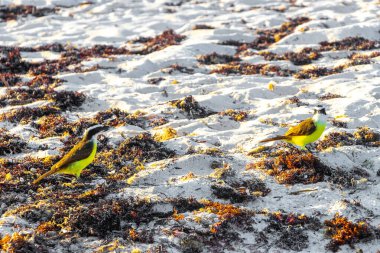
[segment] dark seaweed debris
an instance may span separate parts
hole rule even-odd
[[[254,196],[250,195],[243,191],[239,191],[239,189],[235,189],[232,187],[228,185],[220,183],[216,183],[211,185],[211,189],[214,195],[218,198],[223,199],[227,199],[231,201],[231,203],[240,203],[246,200],[254,200],[255,198]]]
[[[137,111],[134,113],[130,113],[116,108],[112,108],[105,111],[101,111],[91,118],[82,118],[79,120],[74,122],[70,122],[63,116],[59,114],[47,115],[36,122],[32,123],[32,126],[38,129],[41,138],[56,136],[67,135],[78,137],[81,134],[89,127],[97,124],[101,124],[113,127],[128,125],[134,125],[143,128],[165,124],[165,119],[153,115],[145,118],[144,113]],[[74,142],[76,138],[69,138]]]
[[[223,181],[219,181],[211,185],[211,189],[214,195],[219,198],[223,199],[227,199],[231,201],[231,203],[240,203],[247,200],[254,200],[260,196],[266,196],[271,190],[267,187],[265,183],[259,179],[254,178],[245,180],[239,179],[234,178],[234,177],[230,175],[228,176],[222,176]]]
[[[341,128],[347,128],[348,125],[347,122],[340,121],[335,119],[331,119],[333,120],[329,120],[333,126]]]
[[[322,95],[317,98],[322,101],[327,100],[338,98],[340,98],[344,97],[338,94],[328,93],[323,95]]]
[[[165,80],[165,78],[159,77],[155,78],[151,78],[147,80],[147,83],[155,85],[159,84],[161,81]]]
[[[156,202],[130,198],[121,200],[102,200],[85,205],[77,205],[73,208],[58,211],[53,217],[51,221],[65,227],[71,231],[75,231],[84,236],[97,236],[102,238],[116,231],[128,231],[132,228],[130,224],[135,223],[138,227],[142,224],[146,224],[158,218],[167,218],[173,216],[174,209],[182,212],[195,210],[203,206],[202,204],[193,199],[168,199],[164,201]],[[160,211],[159,205],[173,205],[173,211]],[[126,239],[131,237],[129,232],[124,235]],[[70,217],[70,219],[64,219],[64,217]]]
[[[116,147],[107,147],[96,156],[94,164],[106,170],[116,170],[116,173],[110,179],[118,177],[126,179],[138,171],[144,169],[144,162],[151,162],[174,157],[176,153],[172,150],[165,147],[163,143],[155,141],[153,137],[148,133],[143,133],[131,138],[128,138],[122,142]]]
[[[346,50],[369,50],[373,49],[380,48],[380,42],[378,41],[369,40],[362,37],[348,37],[346,38],[338,41],[330,42],[324,41],[320,43],[320,51],[327,51]]]
[[[0,154],[1,156],[6,155],[20,153],[26,148],[27,144],[27,143],[17,136],[9,133],[6,129],[1,128],[0,131]]]
[[[231,119],[238,122],[246,120],[246,119],[248,116],[247,112],[243,111],[241,111],[230,109],[228,109],[224,111],[219,113],[222,116],[229,116],[230,118]]]
[[[14,86],[21,81],[21,78],[10,73],[0,73],[0,87],[7,87]]]
[[[364,240],[368,241],[374,238],[374,233],[373,228],[370,227],[368,223],[364,221],[360,221],[356,223],[350,221],[345,217],[336,214],[333,219],[324,221],[324,223],[327,228],[326,235],[332,239],[326,247],[326,249],[330,250],[334,252],[338,251],[340,246],[344,244],[352,245],[360,241]]]
[[[292,147],[291,149],[283,151],[284,150],[279,150],[272,155],[275,157],[268,158],[264,158],[257,162],[247,164],[246,169],[257,169],[261,170],[267,174],[275,177],[276,180],[281,184],[297,184],[295,183],[309,184],[319,182],[323,180],[325,175],[331,175],[331,169],[325,165],[316,157],[312,153],[298,150],[297,148]]]
[[[308,105],[308,103],[302,102],[298,97],[294,96],[290,98],[285,101],[285,103],[290,104],[294,104],[298,107]]]
[[[122,126],[127,124],[132,125],[138,126],[142,128],[146,128],[146,122],[144,121],[148,120],[144,117],[143,118],[144,113],[139,111],[137,111],[133,113],[129,113],[123,110],[121,110],[117,108],[112,108],[105,111],[99,112],[98,112],[94,118],[94,120],[97,124],[101,124],[114,127],[118,126]]]
[[[323,138],[325,139],[320,140],[316,146],[317,150],[321,151],[332,147],[336,147],[356,145],[362,145],[372,147],[380,147],[380,133],[377,132],[369,128],[364,126],[365,127],[359,127],[353,134],[345,132],[334,132],[330,133]]]
[[[199,55],[197,58],[198,62],[208,65],[213,64],[224,64],[229,63],[235,61],[239,61],[241,60],[237,57],[235,56],[220,54],[218,54],[215,52],[210,54],[204,55]]]
[[[32,48],[12,47],[0,47],[0,52],[2,56],[0,59],[0,73],[15,73],[20,74],[29,73],[34,75],[38,75],[42,74],[51,75],[70,70],[69,67],[73,66],[76,72],[92,71],[98,69],[100,66],[94,66],[89,69],[83,69],[79,64],[83,61],[92,57],[108,57],[113,55],[134,54],[149,54],[156,51],[161,50],[169,46],[178,44],[186,37],[175,33],[173,30],[167,30],[153,38],[147,38],[143,44],[143,49],[131,51],[123,47],[118,48],[111,45],[97,45],[87,48],[77,48],[56,43]],[[30,63],[23,60],[20,53],[22,51],[33,52],[42,51],[44,50],[49,50],[59,52],[61,52],[61,57],[56,60],[46,60],[36,63]]]
[[[303,214],[299,214],[291,213],[287,214],[280,211],[277,212],[269,213],[268,218],[269,225],[261,232],[261,234],[264,240],[268,240],[273,237],[276,238],[274,243],[280,248],[286,250],[302,251],[303,249],[307,248],[309,242],[307,233],[304,233],[308,230],[318,231],[322,226],[321,222],[317,219],[313,217],[309,217]]]
[[[42,88],[46,89],[50,88],[52,89],[59,85],[60,83],[65,82],[65,80],[54,78],[48,75],[45,75],[41,74],[43,75],[38,75],[36,76],[31,80],[27,82],[20,84],[20,86],[27,86],[30,88]]]
[[[6,120],[13,123],[17,123],[19,122],[23,124],[25,124],[44,116],[56,114],[60,114],[61,112],[60,108],[49,106],[42,106],[40,107],[31,108],[29,107],[23,107],[16,109],[12,109],[11,111],[4,113],[0,114],[0,121],[2,121]]]
[[[176,107],[187,113],[187,117],[188,116],[194,119],[195,118],[203,118],[208,116],[212,114],[214,114],[214,112],[209,111],[205,108],[200,106],[198,102],[191,96],[186,96],[185,98],[177,100],[174,100],[169,102],[171,105]]]
[[[153,38],[148,38],[144,39],[144,44],[143,42],[144,48],[140,50],[131,51],[133,52],[131,53],[144,55],[149,54],[155,51],[161,50],[169,46],[173,45],[177,45],[183,40],[187,37],[182,35],[177,34],[172,30],[166,30],[161,34]]]
[[[148,133],[144,133],[136,136],[137,137],[129,138],[120,144],[117,150],[117,154],[118,153],[127,160],[133,160],[135,159],[144,160],[148,162],[156,161],[169,158],[174,156],[175,152],[166,148],[162,143],[154,140],[152,136]]]
[[[224,41],[218,42],[219,45],[234,46],[239,47],[245,44],[247,44],[246,42],[242,42],[235,40],[228,40]]]
[[[176,71],[183,73],[189,74],[193,74],[194,73],[194,69],[179,65],[180,64],[173,64],[166,68],[162,69],[161,71],[164,73],[172,74]]]
[[[293,75],[294,71],[287,69],[281,69],[280,67],[272,65],[266,64],[257,64],[243,63],[234,62],[224,65],[222,65],[215,69],[210,72],[211,74],[214,73],[226,75],[236,74],[245,75],[253,75],[258,74],[270,76],[288,76]]]
[[[197,24],[193,26],[192,29],[193,30],[199,30],[203,29],[201,30],[208,29],[215,29],[214,27],[209,25],[203,24]]]
[[[321,67],[315,67],[301,70],[298,72],[294,74],[294,77],[298,79],[304,79],[317,78],[322,76],[326,76],[334,74],[340,73],[343,71],[344,67],[342,66],[338,66],[333,68]]]
[[[34,102],[35,101],[44,98],[46,94],[46,90],[38,89],[29,89],[19,88],[17,89],[8,89],[6,90],[6,94],[0,97],[0,105],[4,107],[4,106],[9,105],[22,105]]]
[[[82,93],[77,91],[55,91],[48,95],[47,98],[50,99],[54,101],[54,105],[64,110],[70,109],[74,107],[78,107],[82,105],[87,97]]]
[[[38,245],[31,241],[30,235],[23,235],[16,232],[11,235],[6,235],[2,238],[0,238],[0,250],[6,252],[14,253],[23,252],[36,252],[47,253],[48,251],[46,247],[39,245]],[[32,241],[34,241],[33,238]]]
[[[4,56],[0,58],[0,73],[5,73],[22,74],[29,73],[35,75],[46,74],[51,75],[60,72],[68,70],[68,66],[72,64],[77,64],[80,62],[78,59],[66,58],[62,58],[62,57],[58,60],[45,60],[41,62],[37,63],[30,63],[23,60],[22,59],[20,52],[23,49],[16,47],[3,47],[0,52]]]
[[[310,48],[305,48],[298,52],[287,52],[283,54],[278,54],[270,52],[260,52],[259,55],[263,56],[265,60],[271,61],[276,60],[288,60],[294,64],[295,65],[304,65],[309,64],[313,61],[318,59],[322,56],[321,55],[317,50]]]
[[[24,182],[29,182],[33,180],[35,174],[41,174],[49,169],[57,159],[54,157],[49,157],[45,159],[41,159],[26,157],[27,158],[16,160],[10,160],[2,159],[0,162],[0,193],[8,192],[15,193],[27,193],[31,189],[29,185]]]
[[[44,16],[48,14],[55,13],[60,9],[56,7],[52,8],[37,8],[36,6],[28,5],[9,5],[7,6],[0,6],[0,21],[7,22],[5,21],[15,20],[19,18],[17,17],[25,17],[29,15],[31,15],[35,17],[40,17]]]
[[[48,115],[43,117],[38,120],[38,122],[32,123],[31,126],[37,129],[39,134],[40,139],[41,138],[45,138],[54,136],[58,136],[66,133],[70,135],[71,126],[72,125],[68,124],[67,118],[59,114],[58,115],[54,114],[50,115]]]
[[[84,94],[80,92],[68,91],[55,91],[51,89],[41,89],[37,88],[33,89],[27,88],[18,88],[14,89],[7,89],[6,94],[0,97],[0,106],[13,105],[23,105],[34,102],[38,100],[49,100],[53,101],[53,105],[65,110],[69,108],[78,107],[82,105],[86,98]]]
[[[0,53],[2,55],[0,59],[0,73],[6,73],[10,74],[19,73],[25,73],[29,70],[30,66],[30,64],[23,61],[20,53],[20,49],[15,47],[10,47],[8,48],[1,48]]]
[[[310,19],[306,17],[300,17],[293,19],[289,19],[289,21],[283,23],[279,28],[267,29],[258,30],[257,33],[258,37],[253,42],[244,44],[238,48],[238,52],[244,51],[248,49],[253,49],[260,50],[268,48],[272,44],[278,41],[292,33],[293,33],[296,27],[302,24],[310,21]]]

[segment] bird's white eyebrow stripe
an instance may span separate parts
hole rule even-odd
[[[105,127],[103,125],[97,124],[99,125],[95,125],[88,128],[87,130],[91,130],[99,127]]]

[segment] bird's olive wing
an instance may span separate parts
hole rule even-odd
[[[290,128],[286,133],[285,136],[300,136],[309,135],[313,133],[316,129],[316,127],[312,118],[309,118],[302,121],[302,122],[295,126]]]
[[[93,144],[95,144],[91,141],[87,141],[85,142],[81,142],[79,143],[75,146],[58,162],[54,165],[52,169],[58,170],[62,168],[64,168],[71,163],[81,160],[82,160],[90,156],[90,155],[93,150]]]

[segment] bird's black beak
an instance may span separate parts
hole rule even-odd
[[[319,113],[322,114],[326,115],[326,113],[325,108],[321,108],[323,109],[319,110]]]

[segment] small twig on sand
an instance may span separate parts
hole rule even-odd
[[[317,191],[319,189],[317,188],[306,188],[308,189],[304,189],[296,191],[290,192],[289,195],[298,195],[302,193],[309,192]]]

